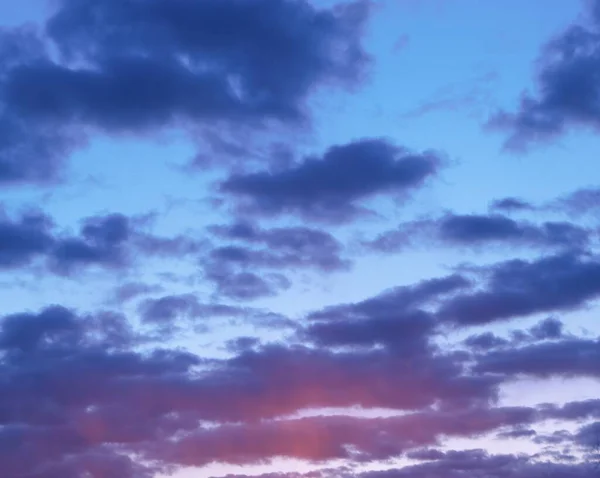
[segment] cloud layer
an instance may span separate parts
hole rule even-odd
[[[533,162],[496,166],[503,157],[472,115],[480,86],[444,84],[476,65],[500,65],[509,54],[470,58],[474,47],[487,51],[512,9],[498,12],[499,30],[437,2],[435,16],[406,2],[275,0],[58,0],[51,3],[48,17],[28,26],[0,26],[0,255],[0,476],[8,478],[155,478],[182,472],[243,478],[267,470],[263,478],[593,478],[600,424],[600,329],[594,319],[600,295],[600,190],[577,158],[592,151],[569,143],[573,171],[552,175]],[[515,106],[496,111],[487,122],[507,134],[506,147],[515,149],[564,137],[576,126],[599,130],[600,0],[587,1],[585,15],[545,44],[537,64],[536,87]],[[176,143],[134,154],[119,149],[173,138]],[[440,104],[451,122],[427,121]],[[415,100],[439,86],[438,101]],[[454,101],[456,89],[471,92],[467,101]],[[537,39],[538,27],[516,34]],[[491,72],[477,78],[486,82],[502,75]],[[446,24],[465,34],[447,36]],[[523,5],[524,16],[541,8]]]

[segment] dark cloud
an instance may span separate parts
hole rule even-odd
[[[5,269],[15,268],[27,265],[35,259],[48,253],[52,248],[54,244],[54,239],[52,235],[52,222],[50,218],[44,215],[38,213],[34,214],[26,214],[14,220],[4,214],[0,219],[0,268]]]
[[[195,295],[191,294],[183,294],[179,295],[174,295],[166,296],[156,299],[148,299],[141,303],[139,308],[143,321],[147,323],[169,323],[181,316],[193,316],[201,314],[201,305]]]
[[[184,332],[190,328],[196,331],[204,331],[214,327],[225,325],[249,325],[256,329],[263,328],[271,331],[286,329],[295,330],[297,326],[294,321],[282,315],[264,309],[214,302],[202,302],[196,295],[189,293],[187,294],[169,295],[144,300],[138,306],[138,312],[144,325],[156,326],[159,333],[169,334],[178,331]],[[252,297],[234,295],[233,299],[251,299]],[[243,292],[251,293],[251,289],[247,289]],[[233,348],[238,342],[230,344]]]
[[[547,340],[555,340],[565,338],[563,323],[557,319],[553,318],[548,318],[531,327],[527,331],[521,330],[513,330],[510,335],[509,339],[498,336],[491,332],[486,332],[469,336],[463,343],[467,348],[477,351],[483,351],[501,348],[508,348],[522,345],[524,343],[532,343]]]
[[[277,295],[278,293],[287,289],[291,286],[289,279],[280,273],[266,273],[261,276],[255,273],[247,271],[239,271],[223,268],[217,263],[211,263],[206,266],[204,270],[204,278],[215,285],[217,295],[227,298],[241,301],[252,300]]]
[[[582,376],[596,377],[600,376],[600,341],[571,338],[558,341],[527,345],[523,347],[491,351],[479,357],[477,367],[478,372],[488,372],[513,376],[520,374],[538,377],[561,376],[573,377]]]
[[[493,432],[522,430],[544,419],[579,420],[598,416],[598,400],[535,408],[490,406],[498,398],[498,380],[472,374],[462,357],[428,349],[399,355],[382,349],[339,351],[303,346],[262,346],[250,337],[238,343],[235,355],[228,359],[204,361],[190,353],[144,347],[144,352],[134,351],[140,339],[120,316],[105,313],[85,317],[58,305],[38,312],[11,315],[0,318],[0,377],[0,458],[9,476],[78,476],[103,470],[127,478],[145,478],[174,466],[203,465],[216,461],[239,464],[259,463],[272,458],[285,457],[313,461],[343,458],[359,461],[388,459],[409,451],[437,445],[442,437],[471,437]],[[376,418],[325,415],[302,418],[289,417],[301,409],[356,406],[390,408],[404,413],[395,416]],[[451,287],[453,280],[446,278],[405,290],[406,297],[428,302]],[[166,313],[192,302],[187,296],[150,304],[167,304]],[[419,460],[445,461],[447,453],[419,454]],[[355,312],[372,312],[377,302],[354,305]]]
[[[465,339],[464,343],[469,349],[476,350],[487,350],[494,349],[499,347],[503,347],[510,344],[510,341],[496,335],[491,332],[486,332],[484,333],[470,336],[466,339]]]
[[[600,419],[600,399],[588,399],[588,400],[569,402],[561,406],[559,406],[552,404],[545,404],[539,407],[542,413],[549,418],[569,420],[575,420]]]
[[[160,434],[161,412],[154,416],[152,424],[136,420],[133,416],[149,418],[147,407],[135,397],[141,390],[134,392],[136,381],[142,386],[181,374],[199,361],[186,353],[167,351],[156,351],[143,355],[129,350],[139,340],[124,317],[110,313],[82,316],[60,306],[53,306],[36,313],[21,313],[0,318],[0,349],[2,353],[0,389],[0,460],[5,476],[58,477],[75,477],[93,473],[107,473],[99,476],[121,476],[125,478],[151,477],[144,466],[123,455],[114,446]]]
[[[333,321],[320,321],[308,327],[306,331],[307,338],[322,346],[355,346],[372,347],[379,345],[385,345],[391,347],[399,353],[414,353],[426,349],[429,344],[429,339],[436,323],[431,315],[423,311],[399,311],[394,315],[374,315],[364,319],[356,319]]]
[[[193,125],[218,122],[258,125],[265,120],[302,121],[307,118],[305,100],[314,89],[323,84],[348,86],[357,84],[363,77],[368,58],[361,45],[361,31],[369,10],[368,2],[357,2],[321,10],[303,0],[261,0],[254,2],[231,0],[187,1],[152,0],[148,2],[103,0],[63,0],[46,26],[44,41],[29,30],[3,31],[1,90],[3,101],[0,119],[0,182],[46,181],[57,178],[64,157],[83,140],[91,128],[112,133],[146,133],[169,125]]]
[[[413,154],[382,139],[365,139],[342,145],[330,147],[321,157],[309,157],[285,170],[267,171],[233,175],[221,184],[221,191],[236,196],[243,210],[262,215],[297,214],[305,219],[338,223],[350,220],[365,209],[359,202],[385,193],[398,196],[403,195],[419,187],[437,172],[441,160],[434,153]]]
[[[207,319],[213,317],[227,317],[231,318],[242,317],[248,317],[260,315],[267,317],[268,312],[231,305],[216,303],[202,303],[195,294],[180,294],[178,295],[169,295],[158,298],[148,299],[142,302],[139,306],[139,310],[144,321],[148,323],[165,323],[172,322],[181,317],[185,317],[193,319]]]
[[[553,432],[548,434],[538,434],[533,440],[534,443],[546,445],[553,445],[553,446],[565,444],[573,441],[573,435],[569,432],[565,430],[557,430]]]
[[[439,278],[425,280],[409,286],[400,286],[386,291],[374,297],[352,304],[345,304],[328,307],[310,314],[309,318],[315,320],[337,320],[341,318],[366,318],[370,316],[393,316],[402,310],[411,310],[434,302],[442,296],[454,293],[469,286],[470,282],[463,276],[455,274]]]
[[[394,469],[383,471],[370,471],[359,474],[350,473],[339,475],[345,478],[356,477],[363,478],[460,478],[467,476],[474,478],[502,477],[525,478],[593,478],[596,472],[592,467],[579,463],[564,463],[552,461],[537,461],[521,454],[517,455],[492,455],[481,449],[476,450],[450,451],[443,452],[443,457],[398,469]]]
[[[425,461],[434,460],[440,459],[444,457],[444,452],[436,449],[421,449],[413,451],[406,453],[407,458],[415,460],[421,460]]]
[[[211,259],[217,262],[233,264],[237,263],[242,266],[254,268],[309,268],[321,270],[326,272],[347,269],[351,263],[342,257],[343,245],[331,234],[321,230],[304,227],[292,227],[264,229],[242,222],[227,226],[218,226],[211,229],[222,238],[244,243],[251,246],[232,245],[217,247],[211,251]]]
[[[468,286],[468,281],[458,274],[441,278],[423,281],[412,286],[399,287],[360,302],[329,307],[312,313],[308,317],[310,322],[304,331],[304,338],[323,346],[335,346],[366,347],[385,346],[399,354],[417,355],[427,353],[437,322],[432,313],[422,310],[427,306]]]
[[[74,314],[66,308],[56,306],[48,308],[37,314],[17,314],[8,316],[3,319],[0,330],[0,349],[7,350],[18,350],[26,352],[39,347],[44,343],[56,340],[72,340],[80,335],[79,325]]]
[[[530,261],[514,260],[502,262],[484,269],[487,279],[485,286],[481,290],[455,295],[445,302],[438,311],[439,318],[462,325],[473,325],[482,324],[545,312],[573,310],[583,306],[600,295],[600,264],[595,257],[585,257],[574,254],[566,253]]]
[[[595,450],[594,457],[597,461],[598,457],[598,449],[600,446],[600,421],[597,421],[581,427],[576,436],[576,442],[591,450]]]
[[[586,230],[577,226],[567,223],[548,222],[538,226],[516,221],[501,215],[449,215],[442,220],[439,226],[439,233],[442,240],[447,242],[461,244],[474,244],[498,241],[515,242],[521,242],[552,246],[554,245],[575,248],[584,247],[588,239],[588,235]]]
[[[590,9],[586,24],[572,25],[546,45],[538,61],[537,72],[537,94],[523,93],[520,103],[516,112],[499,111],[489,121],[489,126],[509,131],[506,147],[513,149],[522,149],[534,143],[545,142],[565,133],[574,126],[585,126],[595,130],[600,129],[600,90],[598,80],[600,69],[600,14],[597,5],[599,3],[595,0],[588,3],[594,7]]]
[[[156,466],[222,461],[248,463],[278,456],[314,459],[353,455],[343,444],[355,445],[362,457],[394,455],[403,448],[434,443],[439,433],[463,436],[532,419],[527,409],[486,410],[485,405],[496,393],[496,381],[466,376],[462,365],[451,357],[430,355],[421,359],[418,371],[406,360],[378,350],[362,353],[335,353],[303,347],[276,346],[248,349],[227,360],[204,362],[196,356],[182,351],[145,348],[144,352],[133,351],[138,339],[122,317],[112,314],[82,316],[57,305],[37,313],[14,314],[0,319],[0,349],[4,355],[0,367],[0,455],[7,476],[52,476],[48,470],[56,470],[57,476],[78,476],[97,469],[94,458],[103,458],[105,469],[127,478],[138,477],[150,472],[142,463],[152,463]],[[272,420],[307,408],[337,406],[386,406],[403,410],[418,410],[436,403],[445,404],[437,411],[414,412],[408,416],[367,421],[350,417]],[[308,440],[306,454],[296,445],[306,437],[323,437],[323,448]],[[446,409],[451,405],[465,405],[463,411]],[[204,428],[201,423],[209,421],[219,426]],[[136,462],[120,457],[136,455]],[[387,438],[380,434],[381,429],[388,430]]]
[[[10,111],[4,103],[8,100],[7,84],[12,72],[25,63],[36,63],[42,61],[46,54],[42,40],[38,36],[31,28],[22,27],[14,29],[0,29],[0,92],[2,111],[0,118],[0,184],[28,182],[46,182],[52,179],[56,179],[63,159],[80,141],[77,134],[67,130],[63,124],[44,121],[30,121],[19,114]]]
[[[109,302],[117,304],[122,304],[142,295],[158,292],[162,291],[162,287],[158,285],[152,285],[140,282],[130,282],[117,286],[114,290],[111,297],[109,298]]]
[[[445,412],[426,412],[397,417],[371,419],[343,416],[326,416],[277,421],[264,421],[251,424],[227,425],[210,429],[202,429],[187,435],[169,445],[164,452],[169,460],[189,466],[201,466],[213,459],[238,463],[257,463],[267,458],[278,457],[296,458],[316,462],[337,459],[349,459],[358,462],[391,458],[399,455],[404,451],[420,446],[435,444],[438,436],[466,436],[483,433],[513,422],[527,422],[530,418],[530,410],[505,408],[496,410],[475,409],[457,414]],[[253,436],[254,440],[245,440],[245,436]]]
[[[521,199],[512,197],[508,197],[493,201],[490,205],[490,210],[497,210],[509,212],[515,211],[530,210],[536,209],[535,207],[529,203]]]
[[[539,225],[525,221],[518,221],[500,214],[480,215],[475,214],[461,215],[447,213],[439,219],[421,220],[402,224],[396,229],[382,233],[375,239],[366,243],[369,248],[384,252],[395,252],[410,246],[431,245],[432,242],[443,245],[471,247],[488,246],[492,244],[519,245],[539,247],[557,247],[567,249],[583,249],[589,244],[590,232],[585,228],[566,222],[545,222]]]
[[[506,431],[498,433],[497,436],[499,438],[508,439],[529,438],[534,437],[538,434],[535,430],[528,428],[517,428],[515,429]]]
[[[293,272],[301,269],[328,272],[347,270],[350,266],[350,261],[343,257],[343,246],[333,235],[321,230],[304,227],[288,227],[264,229],[245,222],[240,222],[226,226],[214,226],[209,229],[220,238],[231,241],[230,244],[215,246],[203,260],[205,278],[216,284],[218,293],[230,298],[243,299],[252,299],[272,295],[289,287],[290,283],[284,272],[288,271]],[[256,271],[271,271],[262,277],[256,274]]]
[[[63,275],[68,275],[82,268],[91,267],[120,270],[130,265],[134,259],[135,253],[141,253],[150,256],[174,256],[190,254],[200,250],[200,242],[186,237],[165,238],[147,233],[133,219],[120,214],[111,214],[86,218],[82,221],[78,236],[56,232],[53,222],[49,217],[39,213],[27,213],[15,219],[6,216],[0,217],[0,268],[11,269],[28,266],[42,259],[53,272]]]
[[[538,340],[553,339],[558,339],[563,337],[564,329],[564,325],[560,320],[553,318],[548,318],[538,324],[530,329],[530,333],[534,339]]]
[[[87,345],[106,342],[108,347],[118,347],[135,344],[135,334],[124,317],[113,313],[99,313],[93,316],[80,317],[71,310],[61,306],[56,305],[48,307],[37,313],[21,313],[3,316],[0,323],[0,350],[32,354],[38,351],[54,350],[68,344],[73,347],[85,344]]]
[[[58,272],[67,273],[81,265],[97,265],[108,268],[121,268],[127,265],[129,258],[124,246],[131,237],[131,226],[128,218],[122,215],[115,214],[106,216],[93,217],[85,220],[80,231],[80,236],[76,238],[66,238],[58,241],[52,256],[53,265]]]
[[[234,353],[238,354],[248,350],[258,347],[261,343],[260,339],[253,337],[248,336],[244,336],[233,339],[227,341],[226,346],[227,350]]]
[[[571,193],[561,198],[553,204],[559,208],[563,209],[570,214],[575,216],[590,213],[596,213],[600,206],[600,188],[582,188]]]

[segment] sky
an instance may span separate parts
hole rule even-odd
[[[0,2],[0,469],[5,478],[593,478],[600,465],[600,113],[600,0],[38,0]]]

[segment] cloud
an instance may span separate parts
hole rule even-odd
[[[427,349],[429,337],[436,324],[432,316],[424,311],[399,312],[393,316],[373,316],[366,319],[357,319],[351,320],[318,322],[308,327],[306,331],[306,337],[321,346],[354,346],[373,347],[379,345],[385,345],[391,347],[399,353],[413,353],[417,350]]]
[[[464,343],[469,349],[478,351],[481,350],[488,350],[506,346],[511,342],[490,332],[486,332],[480,334],[472,335],[465,339]]]
[[[174,295],[164,296],[157,299],[148,299],[140,304],[139,309],[143,321],[147,323],[167,323],[174,322],[179,316],[194,316],[198,315],[202,312],[202,308],[196,296],[192,294]]]
[[[265,327],[270,329],[295,327],[294,322],[284,316],[262,309],[212,302],[201,302],[195,294],[187,293],[188,294],[168,295],[144,300],[137,307],[143,322],[147,324],[155,324],[167,326],[173,326],[180,318],[188,319],[189,323],[206,325],[210,319],[227,319],[227,323],[250,325],[257,327]]]
[[[183,236],[171,238],[165,238],[144,232],[135,219],[119,214],[109,214],[85,218],[82,222],[78,235],[74,235],[56,232],[53,219],[41,213],[26,213],[15,219],[5,215],[0,218],[0,269],[22,268],[34,264],[40,259],[54,273],[67,276],[82,268],[97,267],[105,269],[123,270],[132,264],[136,252],[150,256],[172,256],[185,255],[200,251],[200,242]]]
[[[123,304],[139,296],[151,293],[160,292],[163,288],[158,285],[152,285],[141,282],[128,282],[116,287],[112,293],[108,301],[113,304]]]
[[[597,365],[600,359],[600,341],[592,340],[569,338],[559,341],[533,344],[518,348],[492,351],[478,358],[477,372],[501,374],[512,376],[519,374],[540,377],[558,376],[575,377],[580,376],[596,377],[600,376],[600,372]]]
[[[130,351],[139,340],[125,318],[113,313],[82,315],[60,306],[52,306],[35,313],[20,313],[0,318],[0,349],[3,359],[0,365],[3,379],[0,384],[0,422],[2,426],[0,433],[0,460],[7,476],[79,476],[83,473],[114,473],[127,478],[148,477],[144,466],[123,455],[114,445],[128,443],[159,432],[161,417],[160,411],[151,424],[149,415],[145,415],[148,422],[124,420],[125,416],[145,416],[143,403],[132,395],[136,379],[145,384],[181,374],[198,360],[189,354],[171,351],[154,351],[144,355]],[[129,402],[130,411],[120,406]],[[20,446],[6,446],[9,442]]]
[[[600,399],[588,399],[588,400],[569,402],[561,406],[559,406],[552,404],[545,404],[540,407],[541,412],[548,417],[554,419],[577,420],[596,419],[600,418]]]
[[[557,339],[563,337],[564,330],[564,326],[562,322],[557,319],[553,318],[549,318],[544,320],[530,329],[530,332],[533,338],[537,340],[553,339]]]
[[[439,226],[439,234],[443,240],[450,243],[465,244],[473,244],[498,241],[531,243],[536,244],[576,248],[584,246],[589,238],[586,230],[577,226],[568,223],[546,222],[540,226],[536,226],[523,222],[518,222],[501,215],[449,215],[444,218]]]
[[[530,409],[507,408],[494,410],[474,409],[459,414],[448,412],[426,412],[386,418],[363,418],[343,416],[322,416],[274,421],[266,421],[249,424],[229,425],[199,430],[169,444],[163,452],[169,460],[189,466],[201,466],[213,460],[242,464],[257,463],[269,458],[280,457],[294,458],[316,462],[337,459],[350,459],[358,463],[395,457],[407,450],[426,445],[434,445],[442,434],[448,436],[468,436],[472,434],[479,434],[514,423],[528,423],[533,417]],[[248,441],[249,436],[255,437]]]
[[[554,206],[564,210],[570,214],[577,216],[588,213],[595,213],[597,210],[600,203],[600,188],[594,188],[591,187],[579,189],[555,201]]]
[[[538,61],[537,82],[537,94],[524,92],[516,112],[498,111],[489,121],[488,126],[508,131],[509,136],[504,145],[510,149],[524,149],[535,143],[547,142],[563,134],[575,126],[584,126],[597,131],[600,127],[600,111],[597,106],[600,100],[597,77],[600,71],[600,16],[598,2],[594,0],[589,2],[590,7],[585,24],[574,24],[550,41],[544,48]]]
[[[51,233],[52,221],[49,217],[39,213],[25,214],[14,220],[4,214],[0,217],[0,268],[5,269],[15,268],[24,266],[30,263],[36,258],[49,252],[55,243]]]
[[[289,288],[291,284],[287,277],[279,273],[267,273],[260,276],[256,273],[245,271],[237,271],[229,269],[223,269],[217,264],[212,263],[206,266],[204,272],[204,278],[215,285],[217,295],[227,298],[241,301],[254,300],[261,298],[273,296]]]
[[[547,340],[556,340],[565,338],[564,327],[563,323],[557,319],[553,318],[548,318],[543,320],[531,327],[527,331],[521,330],[513,330],[510,335],[509,339],[497,335],[491,332],[486,332],[469,336],[463,342],[468,349],[481,352],[501,348],[509,349],[515,347],[521,346],[525,343],[537,343]]]
[[[0,392],[0,444],[18,439],[20,448],[0,447],[0,457],[11,476],[53,476],[49,471],[69,476],[102,469],[129,478],[145,477],[174,466],[203,465],[216,461],[237,464],[256,463],[281,456],[319,462],[341,457],[363,462],[395,457],[404,452],[438,444],[442,436],[464,437],[526,427],[547,419],[579,420],[596,416],[600,410],[595,400],[537,407],[492,407],[497,397],[499,380],[473,374],[461,355],[428,350],[400,356],[381,349],[338,351],[304,346],[260,345],[254,341],[225,360],[203,360],[191,353],[151,348],[130,328],[125,318],[114,314],[81,315],[58,305],[38,311],[0,317],[0,350],[2,354]],[[298,411],[331,407],[389,408],[398,411],[396,415],[374,418],[344,415],[294,416]],[[430,301],[435,291],[450,289],[450,279],[417,286],[409,292]],[[443,460],[447,455],[429,455],[421,458]],[[361,305],[359,310],[370,310],[374,304]],[[190,300],[170,301],[177,306]],[[135,350],[137,344],[144,345],[143,352]],[[480,357],[474,370],[483,367]]]
[[[497,200],[493,201],[490,206],[490,210],[496,210],[508,212],[517,211],[528,210],[532,210],[536,208],[526,201],[518,198],[512,197],[507,197]]]
[[[53,268],[62,273],[67,273],[81,265],[97,265],[108,268],[121,268],[126,266],[128,259],[124,246],[130,238],[131,233],[129,219],[121,214],[110,215],[90,218],[84,220],[80,233],[80,237],[74,238],[66,238],[58,241],[52,256]]]
[[[290,282],[284,273],[287,271],[314,270],[325,273],[347,270],[352,263],[343,256],[343,246],[333,235],[321,230],[305,227],[285,227],[264,229],[246,222],[241,222],[228,225],[211,226],[210,230],[220,239],[231,242],[214,246],[202,261],[205,277],[217,286],[217,293],[227,297],[242,300],[249,300],[273,295],[290,287]],[[266,275],[260,276],[255,271],[267,271]]]
[[[473,478],[486,478],[490,476],[524,478],[560,477],[565,478],[594,478],[595,471],[590,467],[580,463],[538,462],[526,456],[505,454],[501,455],[493,455],[481,449],[456,451],[452,450],[443,452],[443,457],[418,464],[385,471],[369,471],[357,475],[353,474],[341,475],[345,478],[356,476],[362,478],[460,478],[466,475]]]
[[[21,313],[0,318],[1,381],[0,386],[0,443],[17,439],[23,445],[17,448],[0,447],[5,472],[15,476],[50,476],[50,470],[75,473],[92,472],[101,460],[109,470],[121,470],[126,478],[142,476],[150,471],[141,464],[148,460],[158,467],[186,464],[191,459],[206,463],[216,460],[248,462],[280,455],[322,459],[333,453],[345,454],[343,443],[355,443],[363,455],[388,456],[393,449],[434,441],[438,433],[463,434],[472,432],[471,424],[480,430],[513,420],[528,420],[529,411],[489,412],[479,408],[496,395],[496,381],[466,376],[462,365],[451,357],[430,355],[419,362],[419,371],[405,360],[381,351],[342,353],[299,347],[272,346],[243,351],[229,359],[205,361],[192,354],[176,350],[149,348],[129,326],[125,318],[114,314],[81,315],[57,305],[35,313]],[[300,410],[314,407],[387,406],[402,410],[419,410],[435,403],[441,404],[441,410],[420,412],[389,421],[381,419],[369,421],[348,417],[299,420],[284,418]],[[294,444],[304,435],[321,436],[331,444],[319,454],[315,443],[306,454]],[[454,408],[460,404],[469,416],[481,414],[489,418],[466,419]],[[239,440],[250,431],[257,432],[252,440]],[[380,435],[382,427],[390,430],[389,439]],[[217,422],[217,427],[202,428],[205,422]],[[134,455],[143,462],[135,464],[128,458]],[[136,344],[144,345],[144,352],[134,350]]]
[[[4,318],[1,325],[0,334],[0,349],[7,350],[19,350],[24,352],[40,347],[43,342],[58,340],[71,340],[79,335],[78,324],[73,313],[67,309],[58,306],[45,309],[39,314],[16,314]]]
[[[576,436],[576,441],[583,446],[588,448],[592,452],[590,457],[598,461],[598,448],[600,445],[600,421],[597,421],[581,427]]]
[[[362,80],[369,59],[361,44],[361,31],[369,12],[368,1],[340,5],[332,9],[318,9],[304,0],[260,0],[252,3],[233,0],[211,0],[202,2],[155,0],[149,2],[102,0],[63,0],[47,23],[44,38],[26,29],[3,31],[1,91],[3,100],[0,122],[0,183],[51,181],[59,176],[64,158],[85,139],[88,131],[143,134],[172,125],[198,125],[216,122],[255,125],[267,120],[298,123],[307,120],[305,101],[313,90],[322,85],[353,86]]]
[[[365,139],[329,148],[321,157],[308,157],[287,169],[275,171],[263,171],[245,174],[234,174],[221,184],[220,191],[235,196],[243,210],[256,214],[269,216],[285,214],[296,214],[304,219],[337,223],[346,222],[366,211],[360,202],[384,194],[396,196],[403,195],[421,186],[438,171],[441,159],[432,153],[413,154],[382,139]]]
[[[383,252],[395,252],[414,245],[431,245],[431,243],[448,246],[458,246],[475,248],[494,244],[512,246],[517,245],[570,249],[583,249],[588,245],[591,234],[587,229],[567,222],[545,222],[539,225],[526,221],[518,221],[501,214],[468,214],[464,215],[448,213],[437,219],[425,219],[402,224],[397,228],[382,233],[373,240],[365,242],[369,248]]]
[[[546,312],[573,310],[583,306],[600,295],[600,265],[595,257],[586,258],[577,254],[563,253],[531,261],[519,260],[511,260],[499,263],[484,269],[487,281],[481,290],[455,295],[445,302],[438,311],[438,315],[441,320],[452,322],[463,326],[483,324]]]
[[[458,274],[441,278],[423,281],[412,286],[399,287],[385,292],[377,296],[356,303],[333,306],[311,313],[308,318],[312,321],[306,325],[303,337],[325,347],[366,347],[385,346],[395,354],[414,356],[428,353],[431,345],[430,341],[438,324],[433,314],[422,309],[423,308],[468,286],[469,282]]]
[[[289,227],[262,229],[247,222],[241,222],[226,226],[218,226],[211,228],[220,238],[252,245],[264,246],[262,249],[251,248],[235,245],[215,248],[211,253],[213,259],[225,262],[239,262],[249,267],[264,268],[314,268],[325,272],[343,270],[347,269],[350,265],[350,261],[342,257],[343,245],[331,234],[322,230],[305,227]]]
[[[134,345],[137,339],[131,327],[123,316],[113,313],[100,313],[90,316],[80,317],[74,311],[58,305],[54,305],[46,308],[37,313],[28,312],[13,314],[2,317],[0,324],[0,349],[9,352],[18,353],[21,358],[23,353],[32,354],[42,351],[54,350],[69,344],[75,348],[85,345],[90,347],[94,344],[101,343],[112,349]]]

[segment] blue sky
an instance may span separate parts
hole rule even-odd
[[[359,0],[355,2],[304,0],[25,0],[0,6],[0,360],[0,422],[0,466],[13,478],[140,478],[177,477],[349,478],[444,477],[541,476],[592,477],[595,438],[600,434],[599,216],[600,4],[596,1]]]

